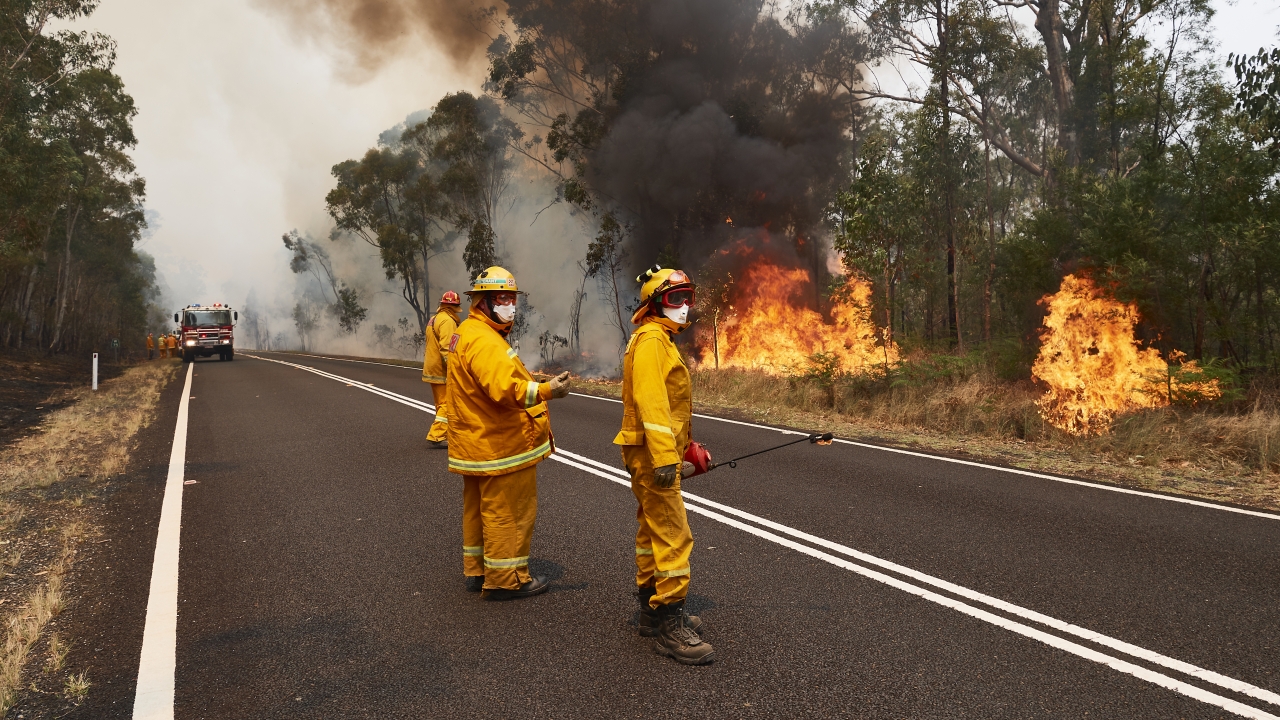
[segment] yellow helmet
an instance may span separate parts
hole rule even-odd
[[[504,268],[497,266],[492,266],[481,272],[474,281],[473,288],[465,293],[469,295],[482,292],[496,291],[519,292],[514,276]]]
[[[636,278],[637,282],[641,283],[640,298],[640,305],[633,315],[632,320],[633,324],[639,324],[643,318],[649,311],[652,301],[668,291],[679,288],[694,288],[693,282],[683,271],[661,267],[656,264]]]

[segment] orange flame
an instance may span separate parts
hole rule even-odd
[[[1189,394],[1208,400],[1222,396],[1217,380],[1189,381],[1178,379],[1154,348],[1140,348],[1133,332],[1139,317],[1136,306],[1111,299],[1087,278],[1065,276],[1058,292],[1040,300],[1050,310],[1043,322],[1042,345],[1032,368],[1032,375],[1049,387],[1037,404],[1045,421],[1073,435],[1106,434],[1117,415],[1137,409],[1167,406],[1173,397]],[[1182,364],[1182,371],[1194,375],[1198,369],[1194,360]]]
[[[719,366],[759,369],[774,375],[789,374],[807,367],[813,354],[821,352],[834,356],[843,372],[858,374],[883,368],[898,361],[898,348],[891,342],[886,346],[878,342],[883,333],[871,320],[871,286],[857,277],[848,279],[848,298],[832,306],[831,315],[834,323],[828,325],[821,314],[807,306],[814,289],[809,274],[804,269],[780,267],[766,262],[758,262],[747,269],[737,284],[738,295],[730,317],[719,322],[717,343],[706,342],[701,349],[699,362],[708,367],[714,366],[716,347],[719,353]]]

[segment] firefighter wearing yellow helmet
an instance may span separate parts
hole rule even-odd
[[[426,438],[431,447],[442,448],[447,445],[447,404],[446,393],[448,344],[458,326],[460,301],[458,294],[453,291],[446,291],[441,298],[436,314],[429,323],[425,335],[422,380],[430,385],[436,410],[434,419]]]
[[[514,276],[496,265],[480,273],[470,291],[470,311],[449,341],[447,393],[449,470],[463,476],[463,556],[467,590],[484,592],[485,599],[502,600],[529,597],[547,590],[546,578],[531,576],[528,569],[530,543],[537,512],[536,464],[553,452],[547,401],[569,394],[569,372],[563,373],[547,383],[535,382],[506,340],[514,320],[519,291]]]
[[[699,665],[714,661],[714,647],[700,638],[701,620],[683,610],[690,582],[690,557],[693,540],[681,494],[681,477],[694,469],[682,460],[691,440],[691,390],[689,373],[671,337],[691,325],[690,314],[694,301],[694,284],[684,272],[655,266],[638,277],[641,303],[631,320],[639,326],[630,337],[623,360],[623,423],[613,443],[621,446],[623,461],[631,476],[631,486],[638,503],[635,548],[639,607],[638,624],[641,635],[655,636],[655,650],[684,664]]]

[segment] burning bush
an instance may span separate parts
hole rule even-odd
[[[818,362],[855,376],[898,363],[898,348],[892,342],[882,343],[882,332],[871,320],[871,285],[856,277],[848,278],[844,289],[833,301],[830,312],[833,323],[826,322],[822,314],[810,307],[809,299],[814,297],[814,285],[809,272],[801,268],[787,268],[760,259],[747,268],[736,285],[734,299],[730,314],[716,323],[715,337],[704,340],[700,349],[700,362],[707,367],[760,369],[772,375],[796,374]]]
[[[1107,433],[1117,415],[1144,408],[1163,407],[1181,398],[1189,402],[1217,399],[1223,393],[1216,379],[1206,377],[1194,361],[1187,361],[1174,371],[1154,348],[1140,348],[1133,331],[1139,317],[1136,307],[1107,296],[1088,277],[1065,276],[1059,291],[1040,300],[1050,311],[1043,321],[1042,344],[1032,369],[1033,377],[1049,387],[1037,404],[1045,421],[1073,435],[1097,435]],[[1184,356],[1177,352],[1173,358],[1178,361]]]

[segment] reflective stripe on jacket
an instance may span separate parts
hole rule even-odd
[[[550,397],[550,383],[536,383],[489,318],[474,310],[458,327],[448,343],[451,358],[447,364],[448,446],[450,471],[466,475],[497,475],[509,473],[537,463],[552,452],[547,402]]]
[[[425,334],[423,371],[422,376],[423,382],[435,384],[444,384],[446,379],[448,344],[458,325],[456,310],[450,306],[441,306],[428,325]]]
[[[635,330],[628,343],[623,362],[623,395],[624,413],[622,426],[613,443],[626,446],[646,446],[655,468],[680,463],[690,441],[692,409],[689,372],[665,327],[650,316]]]

